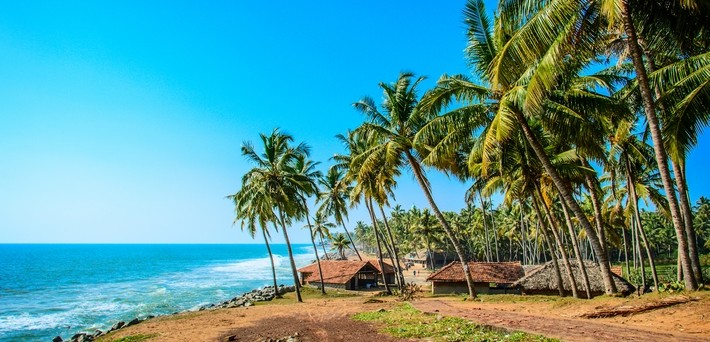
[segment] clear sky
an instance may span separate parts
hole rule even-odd
[[[30,1],[3,2],[0,6],[0,181],[0,242],[83,243],[232,243],[252,242],[233,223],[233,207],[224,197],[238,189],[241,176],[251,167],[239,154],[240,145],[278,127],[313,146],[313,159],[321,162],[324,171],[331,155],[342,150],[333,136],[357,126],[363,119],[350,105],[363,96],[382,97],[376,83],[394,81],[400,71],[411,71],[431,78],[421,90],[428,89],[441,74],[466,73],[464,25],[461,12],[465,1],[221,1],[122,1],[118,2]],[[456,210],[463,205],[464,184],[431,171],[435,195],[443,210]],[[709,184],[705,175],[706,136],[691,157],[688,170],[693,200],[706,193]],[[402,207],[427,206],[411,175],[404,174],[396,194]],[[307,235],[298,223],[291,231],[296,242],[306,242]],[[358,220],[367,220],[363,209],[352,212],[350,227]]]

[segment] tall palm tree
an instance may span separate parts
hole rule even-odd
[[[430,114],[425,111],[420,111],[417,87],[424,77],[417,78],[411,73],[401,73],[396,82],[389,84],[382,82],[378,85],[383,91],[382,113],[371,98],[366,97],[352,105],[366,116],[367,120],[357,130],[374,135],[379,142],[366,151],[363,166],[366,172],[375,167],[377,162],[385,161],[393,167],[400,167],[405,164],[409,165],[431,208],[452,243],[462,265],[467,282],[470,298],[475,298],[476,294],[468,267],[468,259],[460,242],[454,235],[451,227],[439,209],[433,198],[431,187],[421,163],[422,155],[427,153],[414,143],[414,137],[421,128],[431,119]]]
[[[258,228],[262,234],[269,257],[272,273],[274,291],[276,296],[280,296],[277,283],[274,259],[273,255],[269,242],[270,235],[267,226],[268,222],[275,222],[274,213],[268,195],[259,189],[253,189],[257,191],[247,191],[250,187],[247,185],[234,194],[226,197],[234,202],[236,216],[234,222],[240,221],[242,231],[246,230],[253,239]],[[274,226],[275,230],[278,227]]]
[[[323,216],[333,216],[336,224],[341,224],[359,259],[363,260],[345,224],[345,220],[347,220],[347,203],[349,194],[352,190],[352,188],[344,177],[345,173],[336,167],[331,167],[325,176],[318,179],[321,186],[321,191],[319,197],[321,204],[318,210]]]
[[[256,166],[247,172],[243,177],[244,191],[260,191],[268,195],[275,219],[281,226],[288,252],[298,302],[302,302],[300,290],[300,283],[286,226],[291,219],[299,216],[302,210],[301,191],[309,181],[294,167],[299,156],[307,156],[309,152],[308,146],[302,143],[292,147],[293,137],[274,128],[270,135],[260,134],[261,142],[263,146],[263,153],[259,154],[250,142],[245,142],[241,149],[242,155]]]
[[[535,155],[560,195],[561,199],[573,213],[584,230],[600,265],[606,293],[616,292],[607,256],[595,230],[574,196],[571,186],[558,172],[529,120],[538,119],[542,124],[555,122],[545,120],[551,106],[551,97],[564,85],[563,81],[574,77],[594,57],[595,47],[585,41],[578,41],[573,51],[569,46],[580,33],[599,32],[603,24],[595,17],[588,17],[574,11],[572,1],[553,1],[549,7],[541,7],[545,2],[536,3],[525,1],[526,16],[515,13],[519,8],[511,2],[503,3],[496,15],[495,31],[493,32],[482,0],[469,0],[464,13],[469,30],[469,46],[467,50],[475,73],[489,86],[481,86],[462,76],[444,77],[426,101],[426,106],[438,111],[450,104],[455,99],[474,102],[475,106],[487,105],[493,116],[485,132],[483,164],[489,163],[490,155],[497,144],[510,138],[514,131],[520,129]],[[564,65],[554,64],[562,56],[575,56],[567,59]],[[546,130],[554,129],[553,125],[545,125]]]
[[[307,197],[317,194],[317,189],[316,180],[322,176],[321,172],[314,169],[319,163],[309,160],[305,154],[300,154],[296,156],[294,163],[294,169],[301,178],[301,180],[298,184],[298,196],[300,200],[297,216],[298,218],[305,217],[306,219],[315,256],[321,282],[321,293],[326,294],[320,260],[315,242],[315,236],[313,226],[310,221],[310,213],[307,201]]]

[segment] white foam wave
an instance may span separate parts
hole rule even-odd
[[[110,312],[118,312],[131,309],[131,306],[125,304],[105,302],[101,303],[91,303],[86,302],[79,304],[76,308],[66,311],[37,315],[33,315],[26,313],[22,313],[18,315],[0,316],[0,332],[4,332],[18,330],[38,330],[65,327],[69,327],[80,324],[83,316],[88,316]]]

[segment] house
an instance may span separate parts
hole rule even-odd
[[[520,290],[522,294],[530,294],[559,295],[554,266],[551,260],[548,262],[533,270],[517,281],[512,285]],[[584,263],[590,283],[590,292],[594,297],[605,293],[600,267],[592,261],[586,260]],[[625,295],[632,293],[636,288],[626,280],[615,273],[611,274],[619,292]],[[577,290],[581,293],[585,293],[582,272],[576,259],[570,259],[570,263],[577,285]],[[568,295],[571,294],[571,288],[563,265],[560,263],[564,293]]]
[[[509,286],[525,275],[522,265],[518,262],[467,262],[473,280],[475,289],[477,293],[517,293],[516,289],[511,289]],[[432,294],[468,293],[468,288],[461,263],[457,261],[455,261],[445,266],[440,270],[430,275],[426,280],[432,282]]]
[[[369,261],[335,260],[322,260],[320,263],[323,274],[323,284],[321,284],[320,275],[317,262],[299,269],[298,270],[303,285],[309,284],[320,288],[321,286],[351,290],[365,289],[378,286],[378,279],[382,279],[380,267],[378,262],[373,260]],[[388,284],[394,283],[395,279],[394,267],[384,262],[385,273]]]

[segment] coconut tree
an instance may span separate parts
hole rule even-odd
[[[300,154],[295,157],[293,168],[299,177],[299,182],[296,184],[298,188],[298,198],[300,199],[297,214],[299,218],[305,217],[307,222],[307,226],[316,258],[316,262],[318,267],[321,284],[321,290],[322,294],[326,294],[321,266],[320,259],[315,242],[315,234],[310,219],[310,211],[308,206],[307,197],[317,194],[317,188],[316,181],[322,176],[321,172],[315,169],[318,163],[308,159],[306,154]]]
[[[351,243],[350,242],[344,234],[341,233],[337,233],[333,238],[332,243],[332,249],[337,250],[339,255],[341,259],[346,259],[345,254],[345,250],[348,249]]]
[[[417,133],[431,118],[431,114],[426,111],[420,110],[417,87],[424,78],[422,77],[415,78],[414,74],[405,72],[400,74],[396,82],[390,84],[382,82],[379,85],[383,92],[384,99],[381,105],[382,112],[371,98],[366,97],[353,104],[356,109],[365,115],[367,121],[360,126],[358,130],[375,136],[378,143],[372,146],[366,153],[368,157],[363,163],[366,172],[371,172],[367,169],[376,167],[378,161],[386,161],[393,167],[401,167],[408,164],[421,188],[431,208],[454,247],[460,261],[464,265],[463,269],[467,282],[470,298],[475,298],[476,294],[468,267],[468,259],[460,242],[454,235],[451,227],[439,209],[433,198],[432,190],[421,163],[422,155],[428,153],[414,144],[414,138]]]
[[[270,202],[268,194],[264,192],[262,188],[253,189],[248,183],[236,193],[226,197],[232,200],[235,206],[235,219],[233,223],[240,221],[242,231],[246,230],[253,240],[257,230],[261,231],[269,257],[272,273],[274,291],[276,296],[280,296],[277,283],[274,259],[272,251],[269,244],[270,234],[267,225],[270,222],[277,222],[273,210],[273,206]],[[275,230],[278,227],[274,225]],[[252,189],[255,191],[248,191]]]
[[[441,110],[455,100],[472,102],[476,105],[487,104],[494,115],[485,132],[483,163],[488,163],[496,145],[510,138],[514,131],[520,130],[565,204],[572,212],[584,230],[600,265],[607,294],[615,292],[615,285],[612,279],[609,262],[597,233],[574,196],[571,186],[558,172],[529,120],[538,119],[547,130],[555,128],[546,124],[545,116],[549,111],[549,102],[553,94],[565,85],[563,81],[575,76],[595,55],[595,47],[588,41],[577,41],[576,37],[583,33],[587,35],[600,34],[603,23],[596,17],[589,17],[576,11],[573,1],[553,1],[550,6],[540,7],[548,2],[534,3],[525,1],[528,16],[516,15],[517,7],[511,2],[504,2],[496,16],[495,31],[492,30],[482,0],[469,0],[464,13],[468,28],[469,46],[467,50],[474,72],[487,86],[477,85],[464,76],[443,77],[438,83],[437,88],[426,102],[433,110]],[[564,55],[566,63],[560,65],[556,64]],[[576,42],[574,49],[569,45],[572,41]]]
[[[244,175],[242,183],[247,186],[245,191],[261,191],[270,198],[270,203],[275,213],[274,218],[280,225],[286,244],[296,292],[297,301],[302,302],[300,291],[300,283],[286,226],[292,218],[299,216],[302,210],[301,192],[308,181],[294,166],[299,156],[307,156],[309,152],[308,146],[303,143],[293,146],[293,137],[276,129],[268,135],[261,133],[260,138],[263,148],[263,152],[259,154],[250,142],[245,142],[241,149],[242,154],[247,160],[256,165]]]
[[[394,180],[393,176],[388,177],[384,176],[388,171],[391,175],[398,174],[398,169],[386,166],[386,160],[379,159],[373,162],[375,167],[364,168],[363,165],[368,158],[362,158],[361,156],[374,145],[375,139],[374,135],[355,131],[348,134],[346,147],[349,153],[345,155],[337,155],[333,158],[339,162],[334,167],[347,168],[347,173],[346,178],[354,181],[354,185],[350,193],[350,200],[353,206],[363,200],[372,222],[372,234],[375,238],[379,267],[384,271],[384,266],[381,240],[373,203],[373,197],[384,198],[388,196],[389,187],[383,185],[382,179],[389,179]],[[386,293],[391,295],[392,292],[383,273],[382,278]]]
[[[347,217],[347,205],[349,193],[352,191],[352,187],[345,178],[345,172],[335,167],[330,167],[325,176],[318,179],[321,186],[321,190],[319,195],[319,199],[321,203],[318,211],[324,219],[327,216],[333,216],[335,223],[342,226],[350,242],[359,259],[363,260],[345,224]]]
[[[327,217],[320,211],[317,211],[315,216],[313,218],[313,231],[312,233],[315,239],[316,234],[319,237],[322,249],[323,249],[325,259],[328,260],[329,259],[327,253],[325,249],[324,239],[332,239],[331,230],[335,228],[335,224],[327,221]]]

